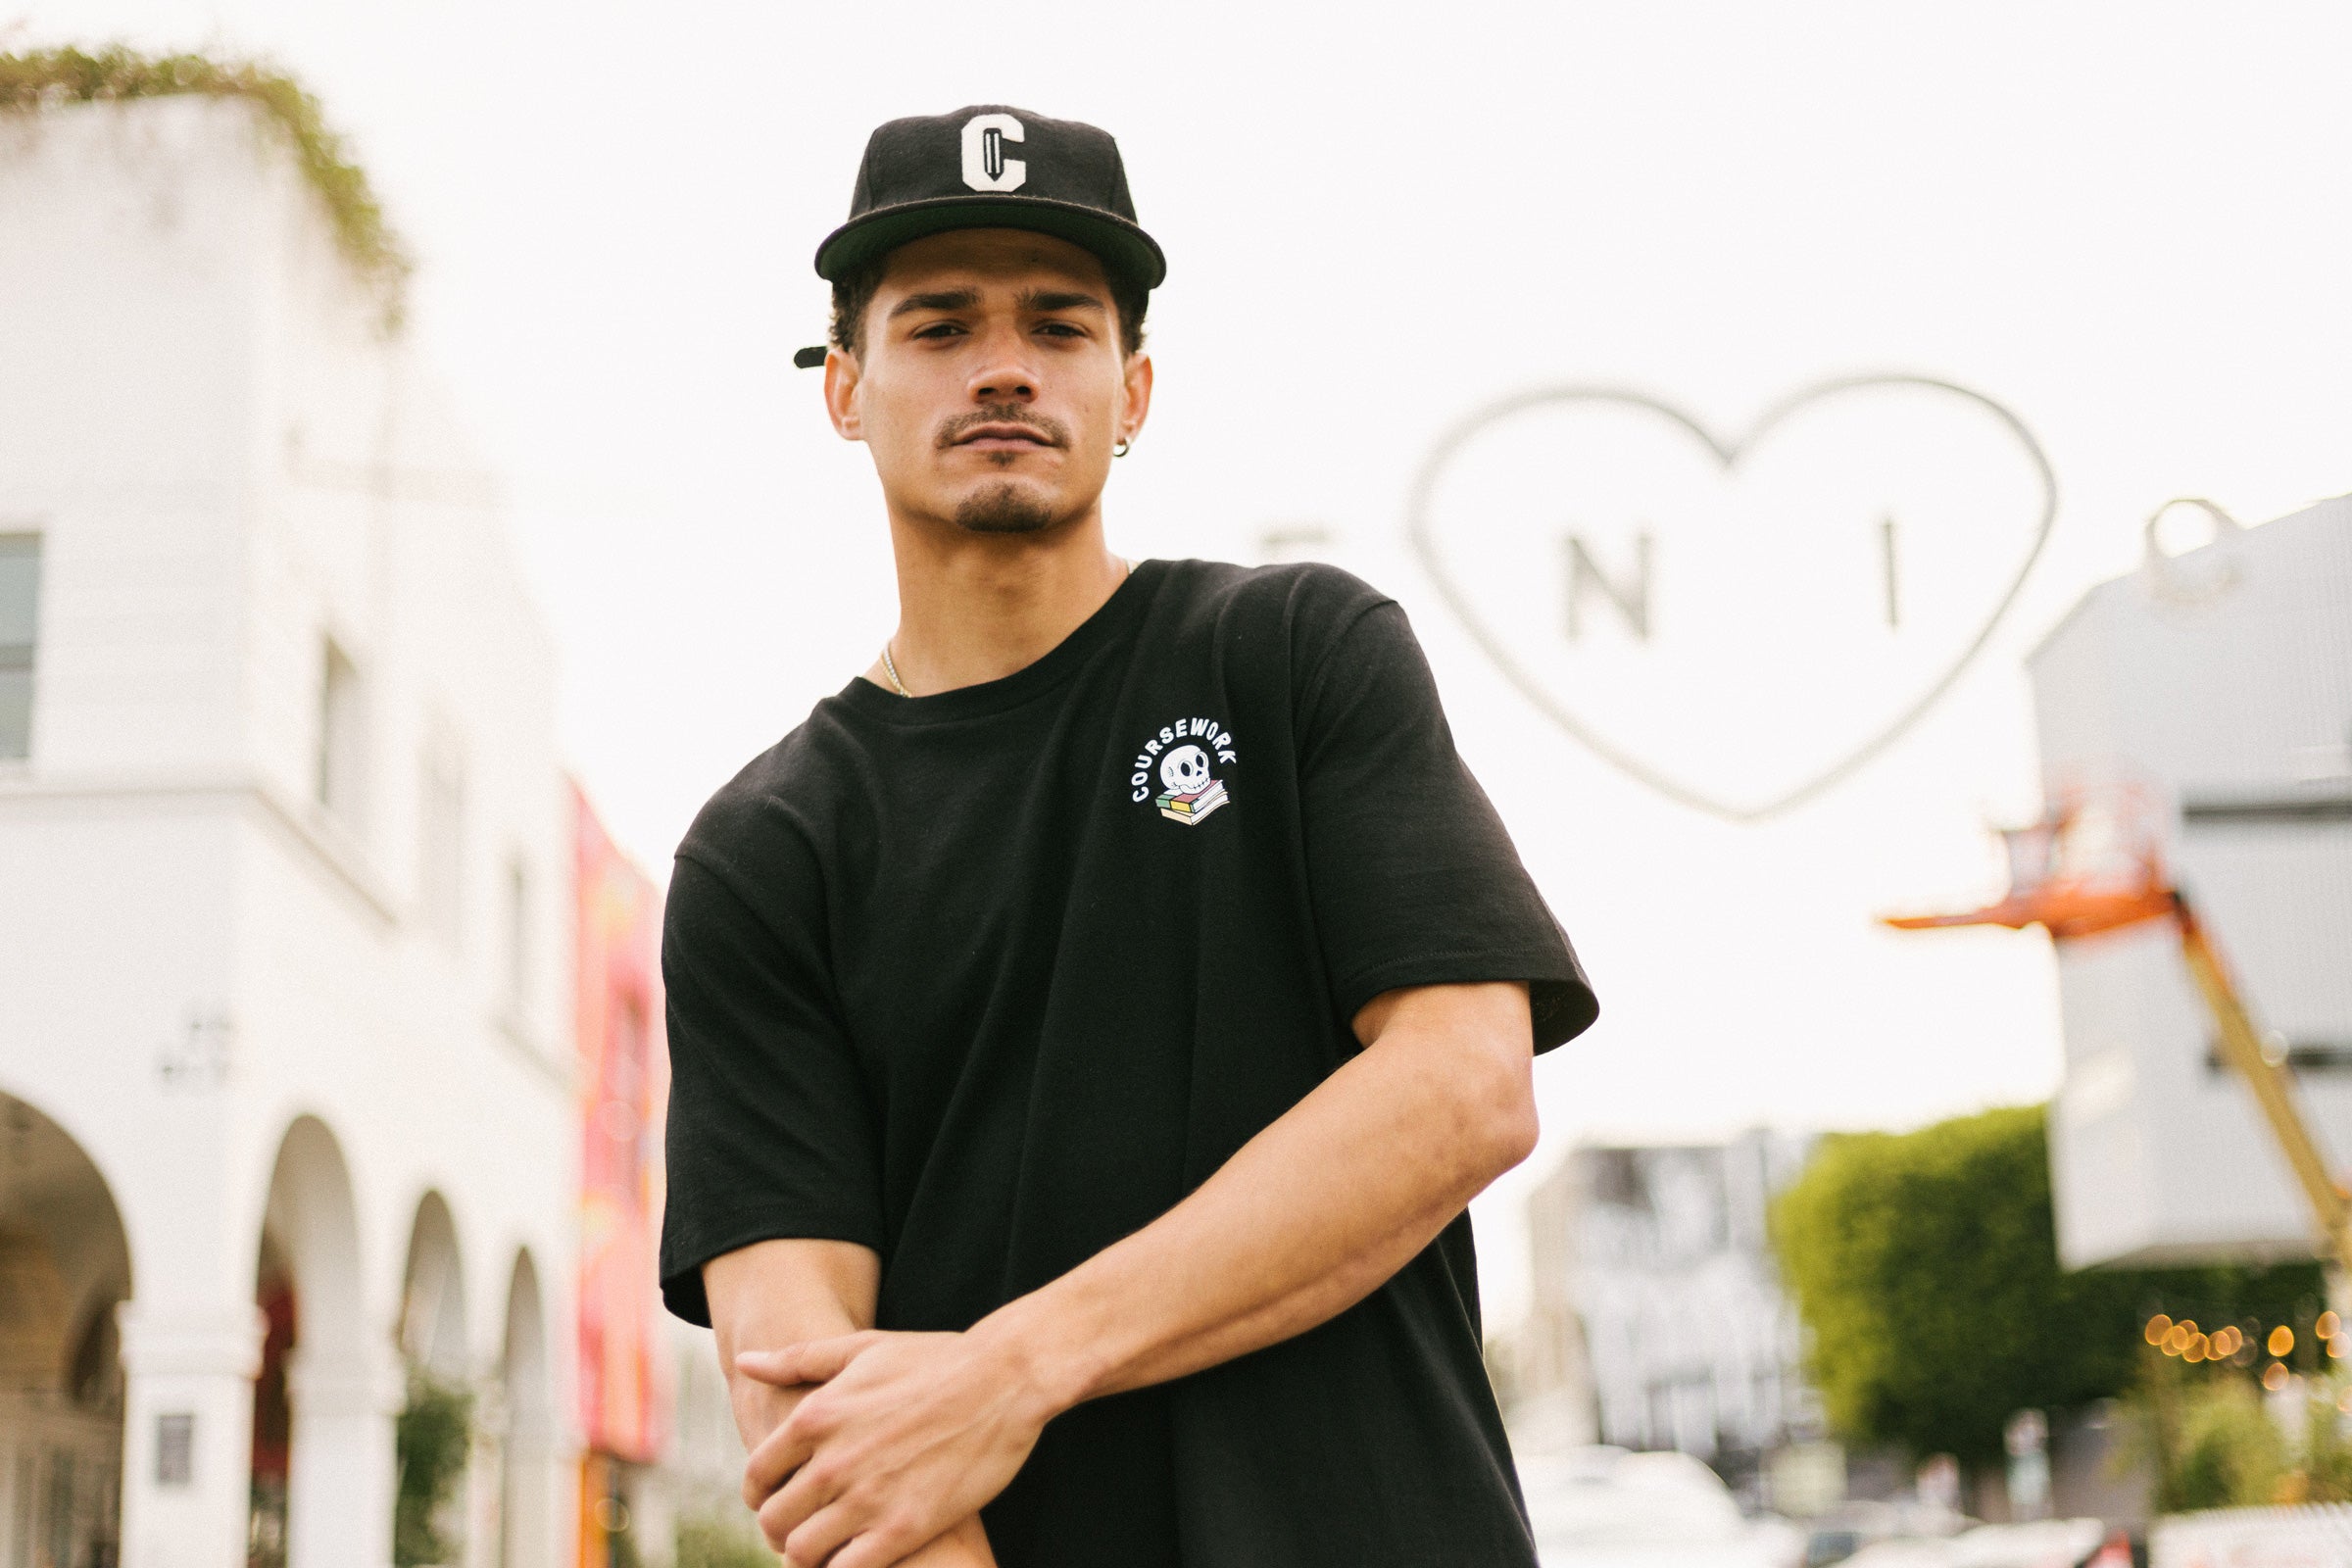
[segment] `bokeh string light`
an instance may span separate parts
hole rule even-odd
[[[2188,1364],[2226,1364],[2250,1368],[2260,1351],[2271,1357],[2259,1380],[2264,1388],[2275,1393],[2286,1387],[2293,1376],[2285,1361],[2298,1341],[2291,1325],[2277,1324],[2265,1336],[2255,1324],[2253,1336],[2236,1325],[2226,1324],[2206,1333],[2191,1319],[2176,1319],[2159,1312],[2146,1320],[2141,1331],[2145,1343]],[[2335,1312],[2323,1313],[2313,1325],[2313,1340],[2331,1358],[2342,1358],[2352,1351],[2352,1333]],[[2352,1389],[2346,1390],[2342,1409],[2352,1414]]]

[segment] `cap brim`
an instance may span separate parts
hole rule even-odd
[[[1157,287],[1166,273],[1165,259],[1154,241],[1137,225],[1095,208],[1042,198],[993,194],[935,198],[875,210],[838,228],[823,241],[815,257],[817,275],[833,282],[871,260],[912,240],[950,230],[991,227],[1016,228],[1063,238],[1092,252],[1105,267],[1147,289]]]

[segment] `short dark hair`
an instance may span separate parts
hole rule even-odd
[[[840,351],[853,355],[860,352],[863,318],[887,270],[887,251],[846,273],[833,283],[830,340]],[[1142,349],[1150,292],[1109,269],[1104,270],[1125,356],[1132,356]]]

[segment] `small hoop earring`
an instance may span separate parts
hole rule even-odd
[[[1113,459],[1126,457],[1132,448],[1132,442],[1127,439],[1122,439],[1113,446]]]

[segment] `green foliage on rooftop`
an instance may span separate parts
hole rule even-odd
[[[182,95],[244,99],[256,104],[284,134],[306,178],[323,202],[341,249],[354,268],[379,292],[387,325],[397,325],[412,261],[388,221],[365,172],[352,160],[342,136],[327,124],[319,102],[287,74],[259,59],[216,59],[193,53],[150,56],[117,44],[92,52],[71,46],[0,54],[0,115],[27,115],[72,102],[109,102]]]

